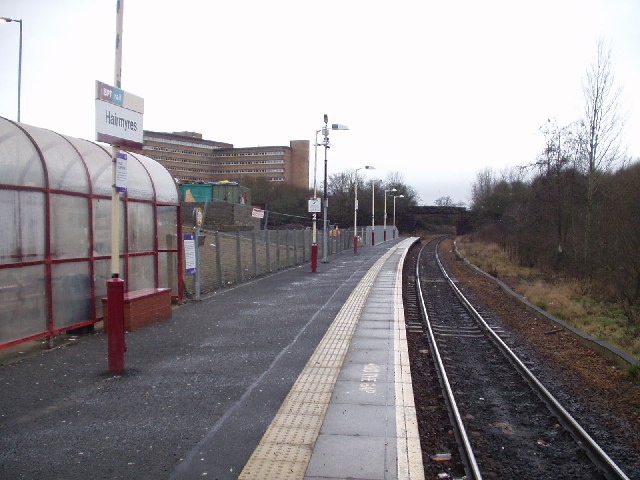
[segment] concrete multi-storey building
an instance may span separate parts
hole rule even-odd
[[[275,146],[234,148],[233,144],[203,139],[201,134],[192,132],[179,132],[169,133],[144,130],[142,154],[154,159],[163,165],[177,181],[184,183],[220,181],[225,180],[241,182],[247,178],[262,178],[272,182],[281,182],[305,189],[309,189],[309,140],[291,140],[289,146]]]

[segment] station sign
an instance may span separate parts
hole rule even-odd
[[[311,213],[320,213],[321,211],[321,199],[319,198],[313,198],[308,200],[308,212]]]
[[[141,149],[143,145],[143,120],[144,102],[142,98],[112,86],[96,81],[96,93],[95,97],[96,107],[96,140],[118,146]]]

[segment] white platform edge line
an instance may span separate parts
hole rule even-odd
[[[394,345],[396,361],[394,363],[395,374],[396,408],[397,454],[397,480],[425,480],[424,470],[418,429],[410,370],[402,294],[402,282],[403,264],[410,245],[415,241],[416,237],[411,237],[400,244],[404,249],[397,268],[395,281],[394,308]]]

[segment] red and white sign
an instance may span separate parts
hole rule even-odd
[[[253,208],[252,211],[252,217],[256,218],[260,218],[260,219],[264,218],[265,211],[261,209],[255,208]]]

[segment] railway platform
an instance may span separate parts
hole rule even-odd
[[[218,292],[174,310],[172,319],[128,334],[124,374],[115,377],[107,372],[105,335],[86,336],[54,350],[0,357],[0,471],[9,478],[257,479],[424,479],[406,345],[402,301],[402,259],[415,239],[395,239],[375,246],[333,255],[312,274],[306,264]]]

